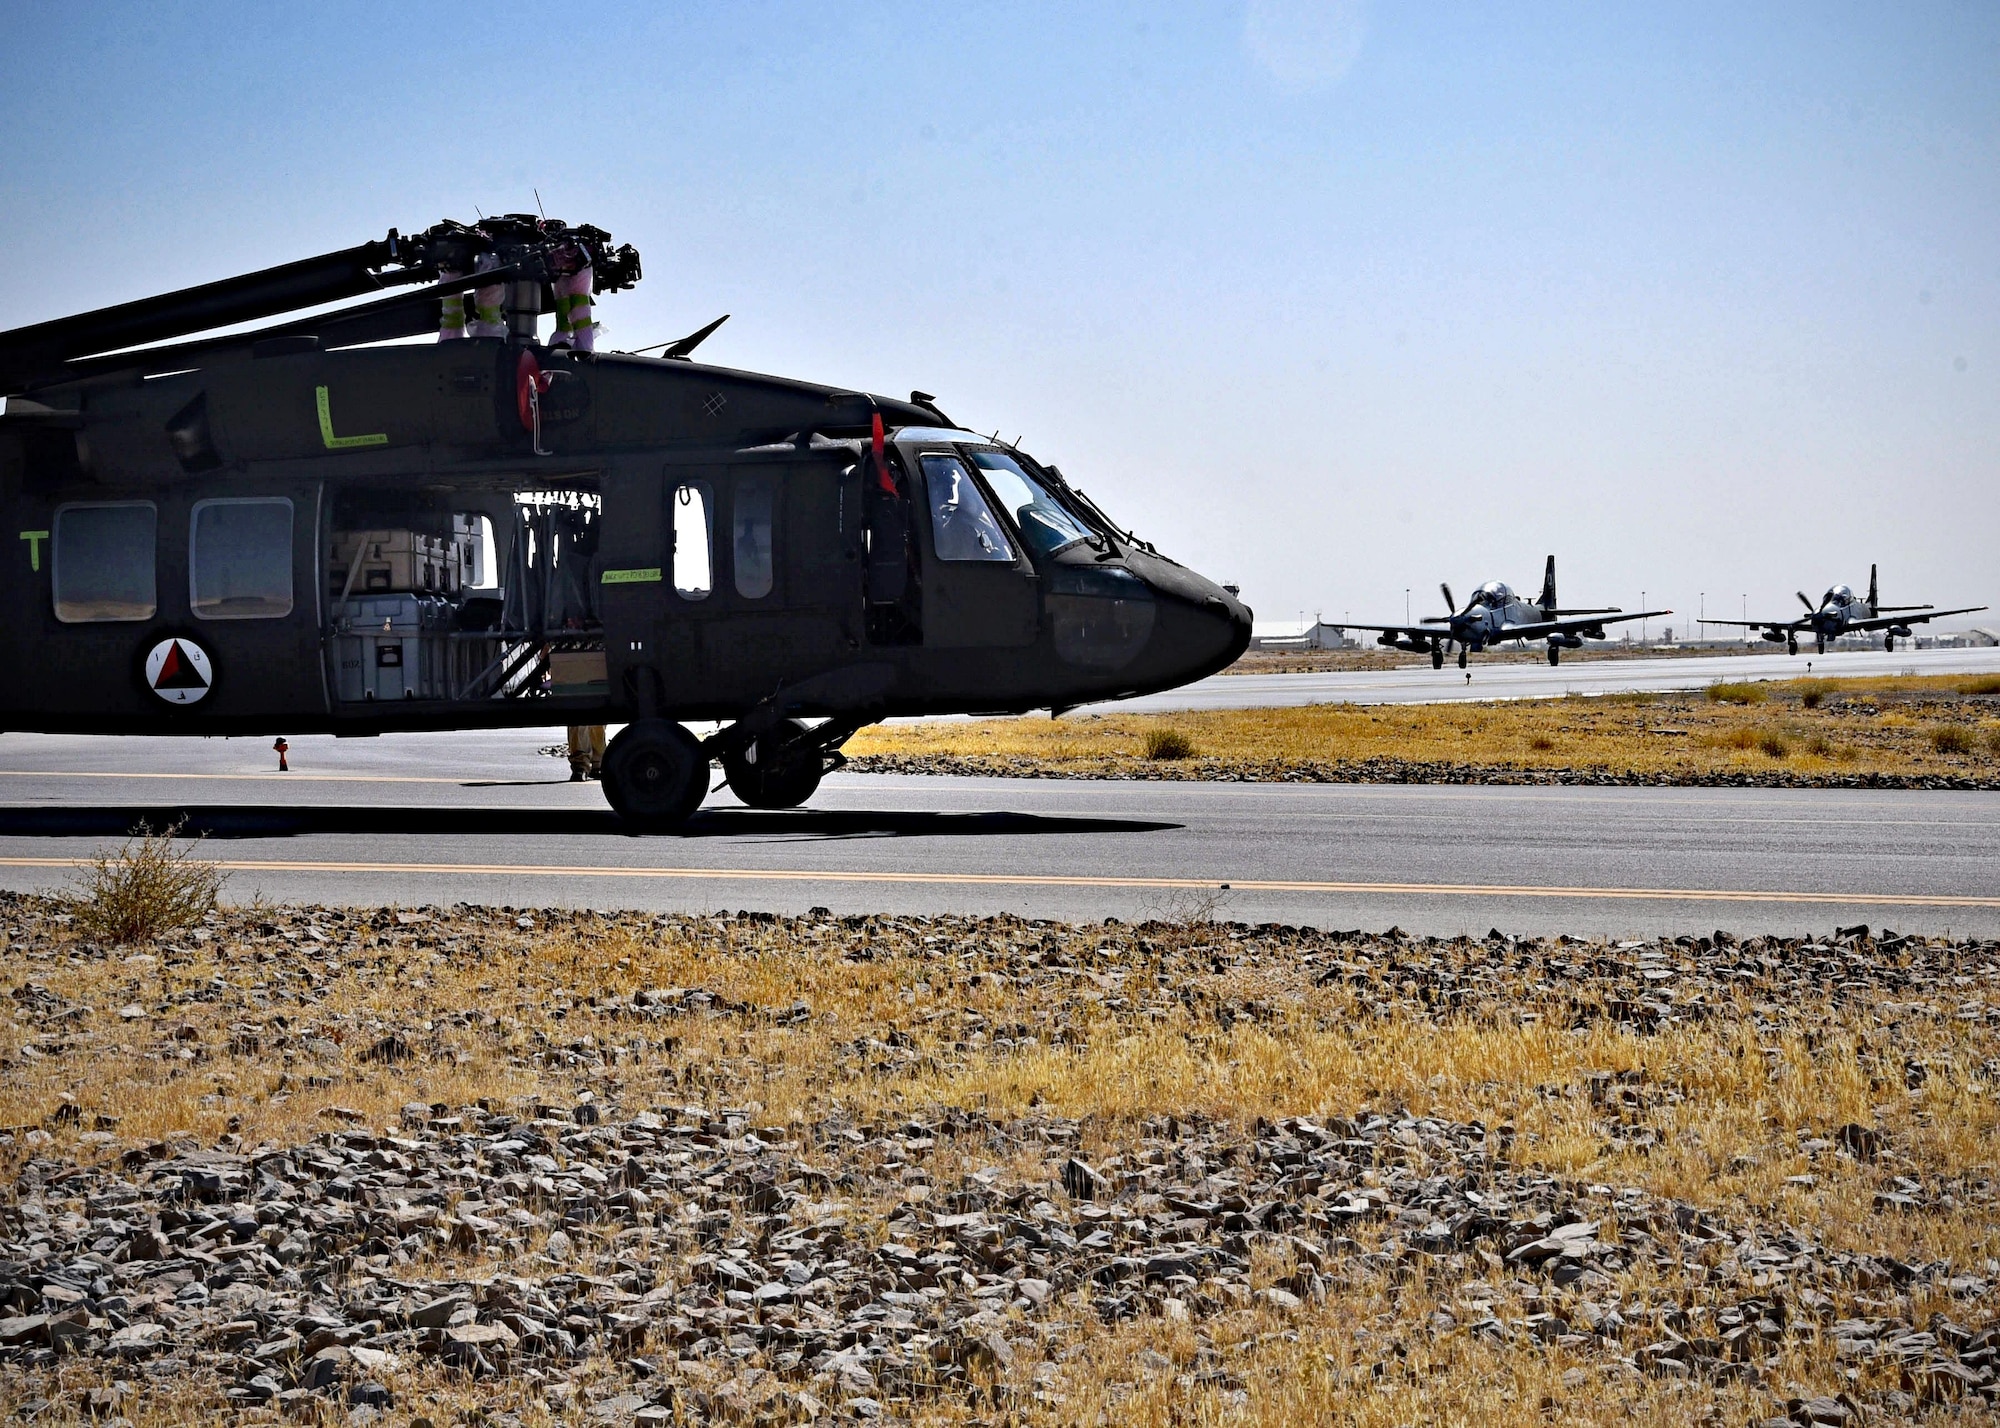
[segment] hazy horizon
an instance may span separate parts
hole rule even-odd
[[[1674,606],[1677,634],[1694,614],[1777,616],[1880,562],[1885,600],[1998,606],[2000,408],[2000,10],[1983,6],[1407,7],[1257,2],[1187,6],[845,7],[482,7],[475,17],[381,5],[56,8],[7,3],[0,174],[15,259],[0,276],[0,327],[12,327],[310,255],[449,217],[534,208],[607,228],[645,253],[647,280],[600,305],[607,348],[662,342],[732,312],[703,359],[896,394],[922,387],[962,424],[1016,437],[1172,556],[1242,589],[1261,619],[1399,620],[1495,577],[1532,593],[1553,550],[1566,603]]]

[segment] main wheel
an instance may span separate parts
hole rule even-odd
[[[664,831],[679,827],[698,809],[708,790],[708,765],[696,740],[680,724],[657,718],[629,724],[610,742],[603,760],[601,779],[609,803],[621,817],[641,827]]]
[[[1895,637],[1892,635],[1884,635],[1884,648],[1885,652],[1893,652],[1895,645]]]
[[[1462,649],[1458,652],[1457,659],[1457,667],[1463,669],[1467,667],[1467,652]]]
[[[1443,653],[1441,647],[1433,646],[1431,650],[1431,660],[1434,669],[1442,669],[1444,660]]]
[[[783,809],[797,807],[809,800],[820,784],[823,768],[818,747],[806,741],[809,730],[796,720],[784,720],[762,733],[740,752],[724,754],[722,764],[729,787],[746,806],[759,809]]]
[[[1548,648],[1548,661],[1551,666],[1555,666],[1559,665],[1560,652],[1559,647],[1552,644]]]
[[[1795,656],[1799,653],[1796,639],[1787,639],[1787,646],[1788,655]]]

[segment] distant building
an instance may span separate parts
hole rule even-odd
[[[1259,621],[1254,623],[1250,647],[1254,650],[1279,651],[1286,650],[1330,650],[1359,648],[1359,642],[1348,638],[1342,628],[1319,620],[1306,621]]]

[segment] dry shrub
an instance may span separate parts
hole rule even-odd
[[[1765,730],[1757,737],[1757,747],[1765,754],[1774,759],[1782,759],[1788,756],[1791,750],[1790,743],[1782,733],[1776,730]]]
[[[1760,683],[1739,681],[1735,682],[1717,682],[1705,687],[1706,698],[1711,702],[1749,705],[1764,702],[1768,697],[1768,690]]]
[[[2000,757],[2000,727],[1996,727],[1988,732],[1987,739],[1988,751]]]
[[[1969,696],[2000,694],[2000,674],[1989,674],[1976,677],[1966,681],[1959,686],[1959,691],[1962,695]]]
[[[1972,753],[1976,747],[1976,737],[1974,731],[1965,725],[1938,725],[1928,731],[1927,738],[1934,752],[1946,755],[1963,755]]]
[[[1145,757],[1150,760],[1180,760],[1194,757],[1196,750],[1193,741],[1180,731],[1170,728],[1155,728],[1147,731],[1144,744]]]
[[[1529,748],[1538,752],[1551,752],[1556,747],[1553,739],[1545,734],[1535,734],[1529,741]]]
[[[1828,694],[1833,691],[1832,681],[1801,681],[1798,687],[1800,704],[1806,709],[1818,709]]]
[[[1810,755],[1822,758],[1830,758],[1836,755],[1836,747],[1824,732],[1815,732],[1804,743],[1804,751]]]
[[[115,944],[146,942],[168,930],[193,924],[215,908],[226,875],[215,863],[195,855],[201,839],[186,850],[174,846],[184,824],[177,823],[156,834],[142,821],[117,853],[103,853],[87,862],[80,896],[74,901],[73,924],[88,937]]]

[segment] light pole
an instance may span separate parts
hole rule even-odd
[[[1641,643],[1643,647],[1646,642],[1646,632],[1647,622],[1642,613],[1641,632]],[[1642,612],[1646,609],[1646,591],[1642,589],[1642,596],[1641,600]]]
[[[1411,592],[1409,587],[1406,587],[1405,593],[1406,597],[1406,625],[1410,623],[1410,600]]]

